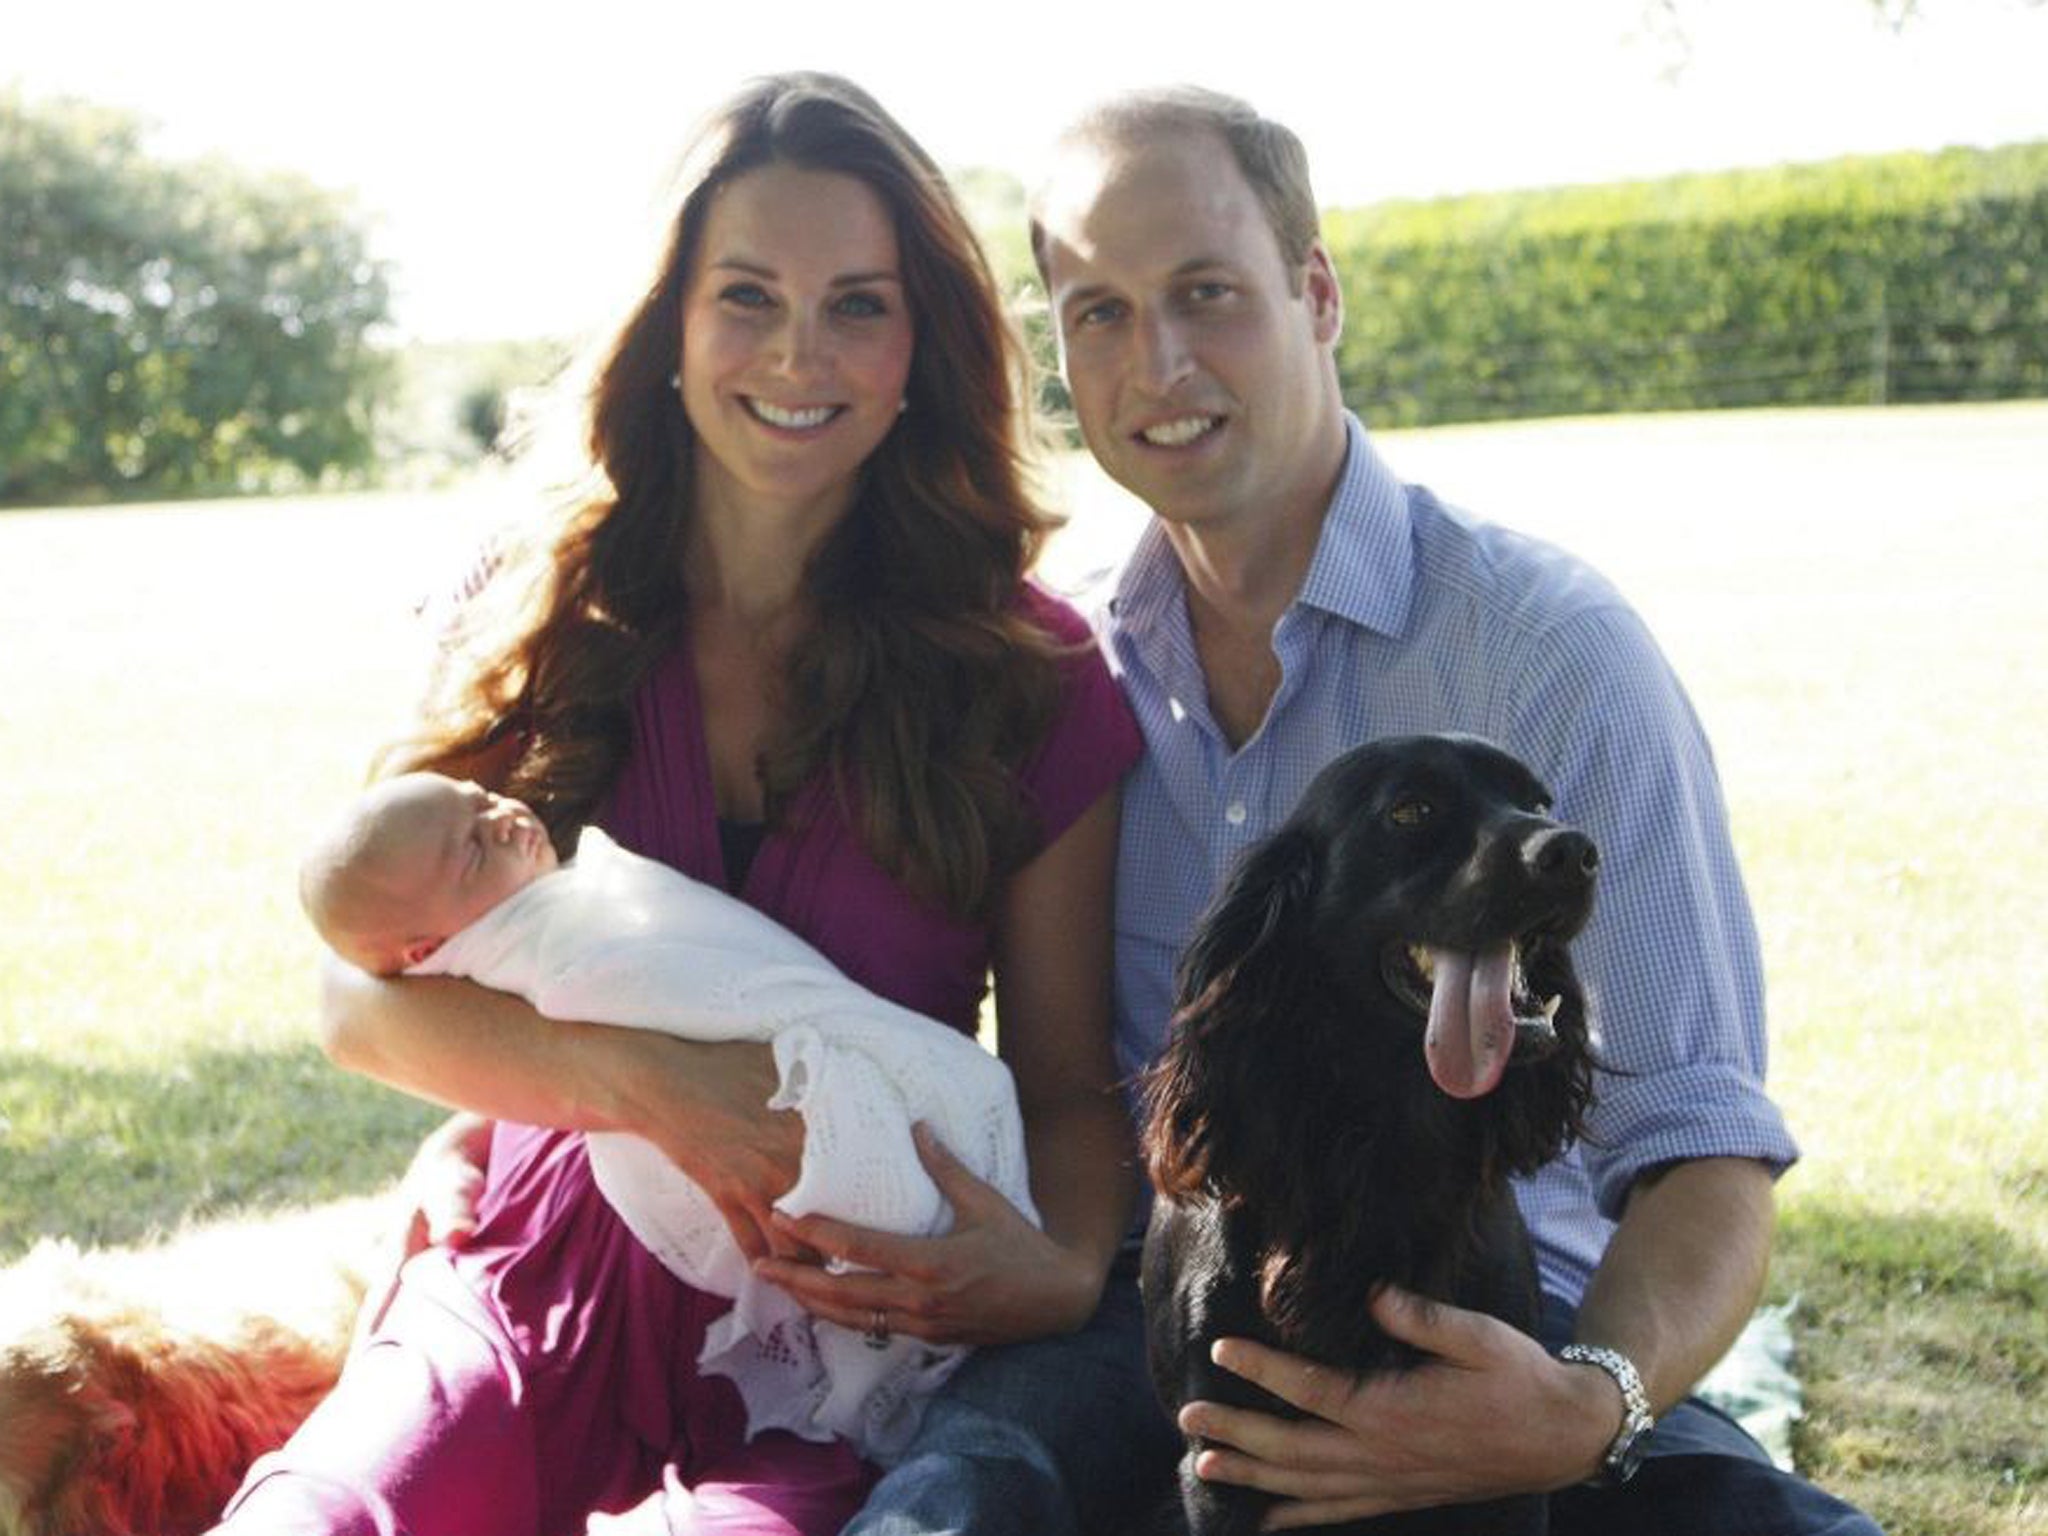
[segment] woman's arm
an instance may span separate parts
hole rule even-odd
[[[323,1048],[337,1064],[428,1100],[494,1118],[564,1129],[629,1131],[652,1141],[709,1194],[750,1257],[795,1250],[769,1223],[770,1206],[797,1179],[803,1138],[800,1116],[764,1108],[777,1083],[772,1056],[765,1044],[686,1042],[655,1032],[547,1019],[516,996],[452,978],[377,978],[332,958],[324,968],[320,1015]]]
[[[1119,793],[1112,789],[1012,883],[1002,912],[995,957],[999,1052],[1015,1076],[1025,1128],[1032,1190],[1050,1236],[1087,1264],[1086,1306],[1079,1321],[1091,1313],[1111,1261],[1130,1227],[1137,1187],[1132,1127],[1118,1087],[1112,1042],[1113,880],[1119,825]]]
[[[1118,795],[1111,790],[1011,881],[999,911],[995,955],[1000,1049],[1016,1080],[1036,1201],[1046,1226],[1035,1228],[1001,1195],[921,1134],[924,1162],[957,1215],[953,1231],[933,1239],[876,1232],[823,1217],[776,1218],[786,1233],[858,1270],[839,1275],[812,1264],[768,1260],[760,1270],[818,1316],[862,1331],[880,1310],[894,1330],[937,1342],[1000,1343],[1074,1330],[1093,1314],[1112,1258],[1131,1218],[1135,1181],[1130,1126],[1115,1086],[1110,1030],[1111,884],[1118,825]]]

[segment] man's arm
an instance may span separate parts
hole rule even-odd
[[[1557,1361],[1534,1340],[1489,1317],[1389,1292],[1374,1305],[1381,1326],[1435,1358],[1410,1373],[1364,1379],[1237,1339],[1218,1344],[1217,1362],[1274,1392],[1313,1417],[1293,1422],[1205,1403],[1188,1405],[1180,1423],[1223,1447],[1204,1454],[1197,1468],[1204,1477],[1256,1487],[1295,1501],[1274,1509],[1268,1528],[1312,1526],[1408,1508],[1561,1488],[1593,1475],[1622,1421],[1620,1393],[1603,1370]],[[1637,1364],[1657,1412],[1680,1400],[1732,1343],[1761,1295],[1773,1221],[1770,1172],[1745,1159],[1712,1159],[1672,1166],[1638,1182],[1585,1300],[1578,1337],[1625,1352]]]
[[[1763,1291],[1774,1224],[1773,1178],[1768,1167],[1748,1159],[1719,1158],[1672,1165],[1640,1178],[1581,1304],[1576,1339],[1616,1349],[1636,1364],[1654,1412],[1661,1413],[1682,1399],[1728,1350],[1755,1309]]]
[[[1710,753],[1682,691],[1639,620],[1616,605],[1580,614],[1522,657],[1495,732],[1548,779],[1562,816],[1591,833],[1602,851],[1600,914],[1573,947],[1602,1009],[1601,1057],[1618,1070],[1603,1081],[1584,1155],[1595,1185],[1620,1197],[1618,1223],[1580,1306],[1579,1339],[1626,1353],[1641,1371],[1654,1412],[1680,1400],[1734,1339],[1760,1296],[1773,1226],[1771,1174],[1797,1152],[1762,1090],[1764,1045],[1759,956]],[[1235,1448],[1204,1459],[1205,1473],[1303,1500],[1273,1514],[1275,1529],[1320,1523],[1384,1510],[1565,1487],[1594,1473],[1623,1420],[1619,1388],[1600,1368],[1556,1361],[1534,1340],[1491,1318],[1391,1295],[1375,1307],[1384,1328],[1437,1358],[1405,1376],[1365,1382],[1231,1340],[1218,1360],[1318,1416],[1299,1426],[1195,1410],[1200,1432]]]

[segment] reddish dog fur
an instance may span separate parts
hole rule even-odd
[[[367,1282],[396,1227],[388,1202],[360,1199],[291,1215],[198,1229],[149,1248],[84,1253],[68,1242],[46,1241],[0,1277],[0,1536],[182,1536],[211,1528],[252,1460],[288,1437],[334,1383]]]

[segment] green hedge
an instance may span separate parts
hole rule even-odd
[[[1763,405],[1971,400],[2048,395],[2048,142],[1984,151],[1953,150],[1593,187],[1382,205],[1325,216],[1325,234],[1346,287],[1347,312],[1339,359],[1347,400],[1370,421],[1387,426],[1524,416]]]

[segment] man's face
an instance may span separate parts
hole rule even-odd
[[[1199,133],[1130,146],[1069,146],[1040,205],[1046,275],[1070,390],[1085,440],[1105,470],[1170,523],[1209,527],[1248,522],[1252,527],[1328,490],[1328,445],[1342,440],[1331,347],[1341,323],[1341,299],[1326,255],[1318,244],[1304,267],[1290,268],[1258,199],[1220,137]]]

